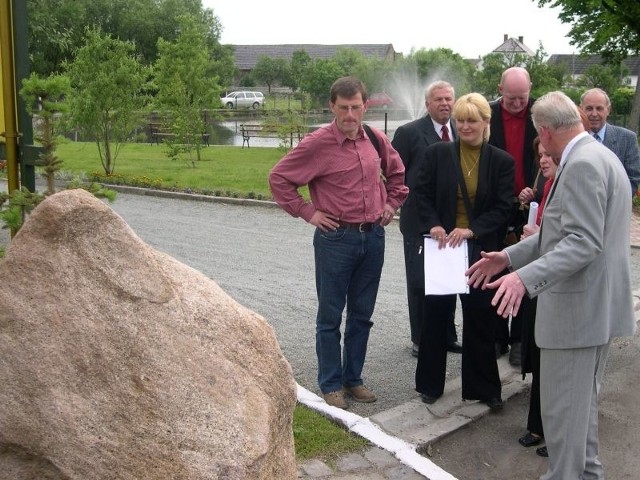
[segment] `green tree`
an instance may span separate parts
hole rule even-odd
[[[290,87],[294,92],[297,91],[301,84],[305,71],[312,62],[311,58],[307,52],[303,50],[298,50],[293,52],[289,68],[289,74],[284,85]]]
[[[128,140],[133,129],[139,125],[140,120],[137,113],[141,112],[147,101],[142,92],[147,76],[147,69],[140,64],[135,57],[133,44],[115,39],[94,29],[86,29],[86,44],[78,50],[74,62],[65,64],[72,87],[72,94],[70,98],[70,114],[73,124],[81,127],[96,142],[103,168],[106,174],[113,174],[120,147]]]
[[[633,105],[634,89],[630,87],[619,87],[610,95],[610,99],[612,104],[612,110],[614,114],[621,115],[630,115]]]
[[[633,0],[535,0],[540,7],[548,5],[560,8],[559,18],[562,22],[572,24],[568,36],[572,39],[571,44],[578,46],[583,53],[600,55],[609,63],[617,65],[628,56],[640,54],[640,2]],[[640,88],[636,88],[632,111],[630,117],[629,128],[637,132],[640,118]]]
[[[473,90],[482,94],[489,99],[496,99],[499,95],[498,85],[499,86],[502,73],[508,66],[507,62],[504,56],[498,53],[491,53],[481,58],[481,67],[474,73],[473,80]]]
[[[75,51],[84,45],[84,31],[86,27],[92,27],[123,41],[130,41],[135,44],[138,60],[145,65],[151,65],[157,58],[157,39],[161,37],[168,41],[174,41],[179,32],[179,15],[190,14],[196,17],[207,29],[208,42],[213,45],[219,40],[222,26],[212,10],[203,8],[200,0],[27,0],[29,39],[29,51],[32,71],[47,76],[55,72],[62,72],[61,67],[64,62],[72,62]]]
[[[425,85],[436,80],[446,80],[454,86],[458,96],[467,93],[471,90],[471,80],[474,68],[472,64],[463,58],[458,54],[447,48],[439,48],[435,49],[421,49],[413,53],[411,57],[415,63],[419,77]]]
[[[271,87],[277,82],[283,83],[283,80],[286,79],[288,67],[288,63],[286,59],[282,58],[274,58],[264,55],[260,55],[252,72],[253,77],[257,80],[264,83],[268,86],[268,92],[271,93]]]
[[[61,118],[58,114],[64,114],[67,110],[66,98],[72,90],[68,77],[56,75],[44,78],[32,73],[29,78],[24,79],[20,93],[27,106],[27,112],[31,115],[36,115],[41,121],[35,138],[41,143],[43,150],[39,157],[39,164],[44,167],[47,180],[47,194],[55,194],[55,174],[60,168],[62,161],[56,155],[55,151],[57,143],[53,125]]]
[[[301,89],[312,97],[313,101],[316,106],[327,106],[329,99],[329,95],[331,86],[335,80],[348,74],[332,59],[315,59],[305,70],[301,84]]]
[[[180,17],[180,33],[174,42],[168,42],[162,39],[158,41],[159,58],[155,66],[155,82],[157,89],[156,105],[163,111],[163,116],[175,136],[168,149],[171,157],[183,152],[187,153],[192,166],[195,166],[193,151],[199,161],[202,144],[202,135],[206,129],[205,120],[202,114],[203,110],[219,105],[219,95],[223,89],[219,83],[206,39],[206,29],[191,14]]]
[[[628,75],[628,70],[622,63],[616,66],[612,65],[605,65],[595,64],[588,67],[575,84],[583,89],[594,88],[600,88],[609,93],[613,92],[621,86],[624,78]]]
[[[563,82],[566,72],[566,67],[553,65],[546,62],[546,53],[541,42],[534,56],[526,57],[524,66],[530,74],[532,85],[532,89],[531,94],[533,98],[538,98],[548,92],[557,90],[563,86]]]

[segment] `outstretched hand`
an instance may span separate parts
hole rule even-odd
[[[487,252],[481,251],[481,258],[472,265],[464,274],[469,277],[467,282],[471,287],[484,289],[489,288],[497,288],[496,282],[490,282],[491,278],[503,271],[508,265],[508,255],[504,252]]]
[[[500,278],[494,282],[487,284],[489,288],[498,288],[491,302],[494,307],[497,306],[497,313],[503,317],[506,318],[512,315],[514,316],[518,314],[522,299],[526,293],[526,289],[517,272],[512,272]]]
[[[517,315],[522,299],[526,292],[524,285],[519,276],[515,271],[490,282],[491,278],[503,271],[509,265],[509,259],[507,255],[504,251],[498,252],[483,252],[481,254],[481,259],[474,263],[465,273],[469,278],[467,283],[475,288],[490,289],[497,289],[491,303],[494,307],[497,306],[497,313],[506,319],[511,315]]]

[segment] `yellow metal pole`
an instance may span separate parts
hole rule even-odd
[[[8,188],[9,193],[19,189],[17,112],[16,103],[17,94],[15,80],[14,48],[13,41],[12,0],[0,0],[0,62],[2,82],[2,104],[4,115],[4,127],[0,133],[5,139],[6,145]]]

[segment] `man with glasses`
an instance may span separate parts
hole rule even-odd
[[[274,199],[290,215],[301,218],[316,227],[314,235],[315,272],[318,306],[316,321],[316,352],[318,360],[318,383],[324,399],[330,405],[340,408],[347,408],[344,392],[348,393],[355,401],[368,403],[376,401],[376,395],[363,384],[362,375],[370,329],[384,259],[385,239],[384,227],[389,224],[408,194],[408,189],[404,184],[404,167],[399,156],[383,133],[375,129],[370,130],[377,140],[380,154],[361,125],[366,110],[367,94],[364,84],[355,77],[342,77],[331,86],[329,107],[334,115],[333,122],[305,136],[301,142],[275,165],[268,177]],[[340,325],[346,305],[346,318],[342,350]],[[305,200],[298,190],[306,184],[312,201]]]

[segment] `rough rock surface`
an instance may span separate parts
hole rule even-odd
[[[233,300],[212,280],[145,244],[109,206],[80,189],[55,193],[36,208],[8,248],[5,259],[0,261],[0,478],[5,479],[288,479],[297,477],[292,432],[292,415],[296,399],[295,385],[290,366],[282,354],[271,326],[261,317]]]

